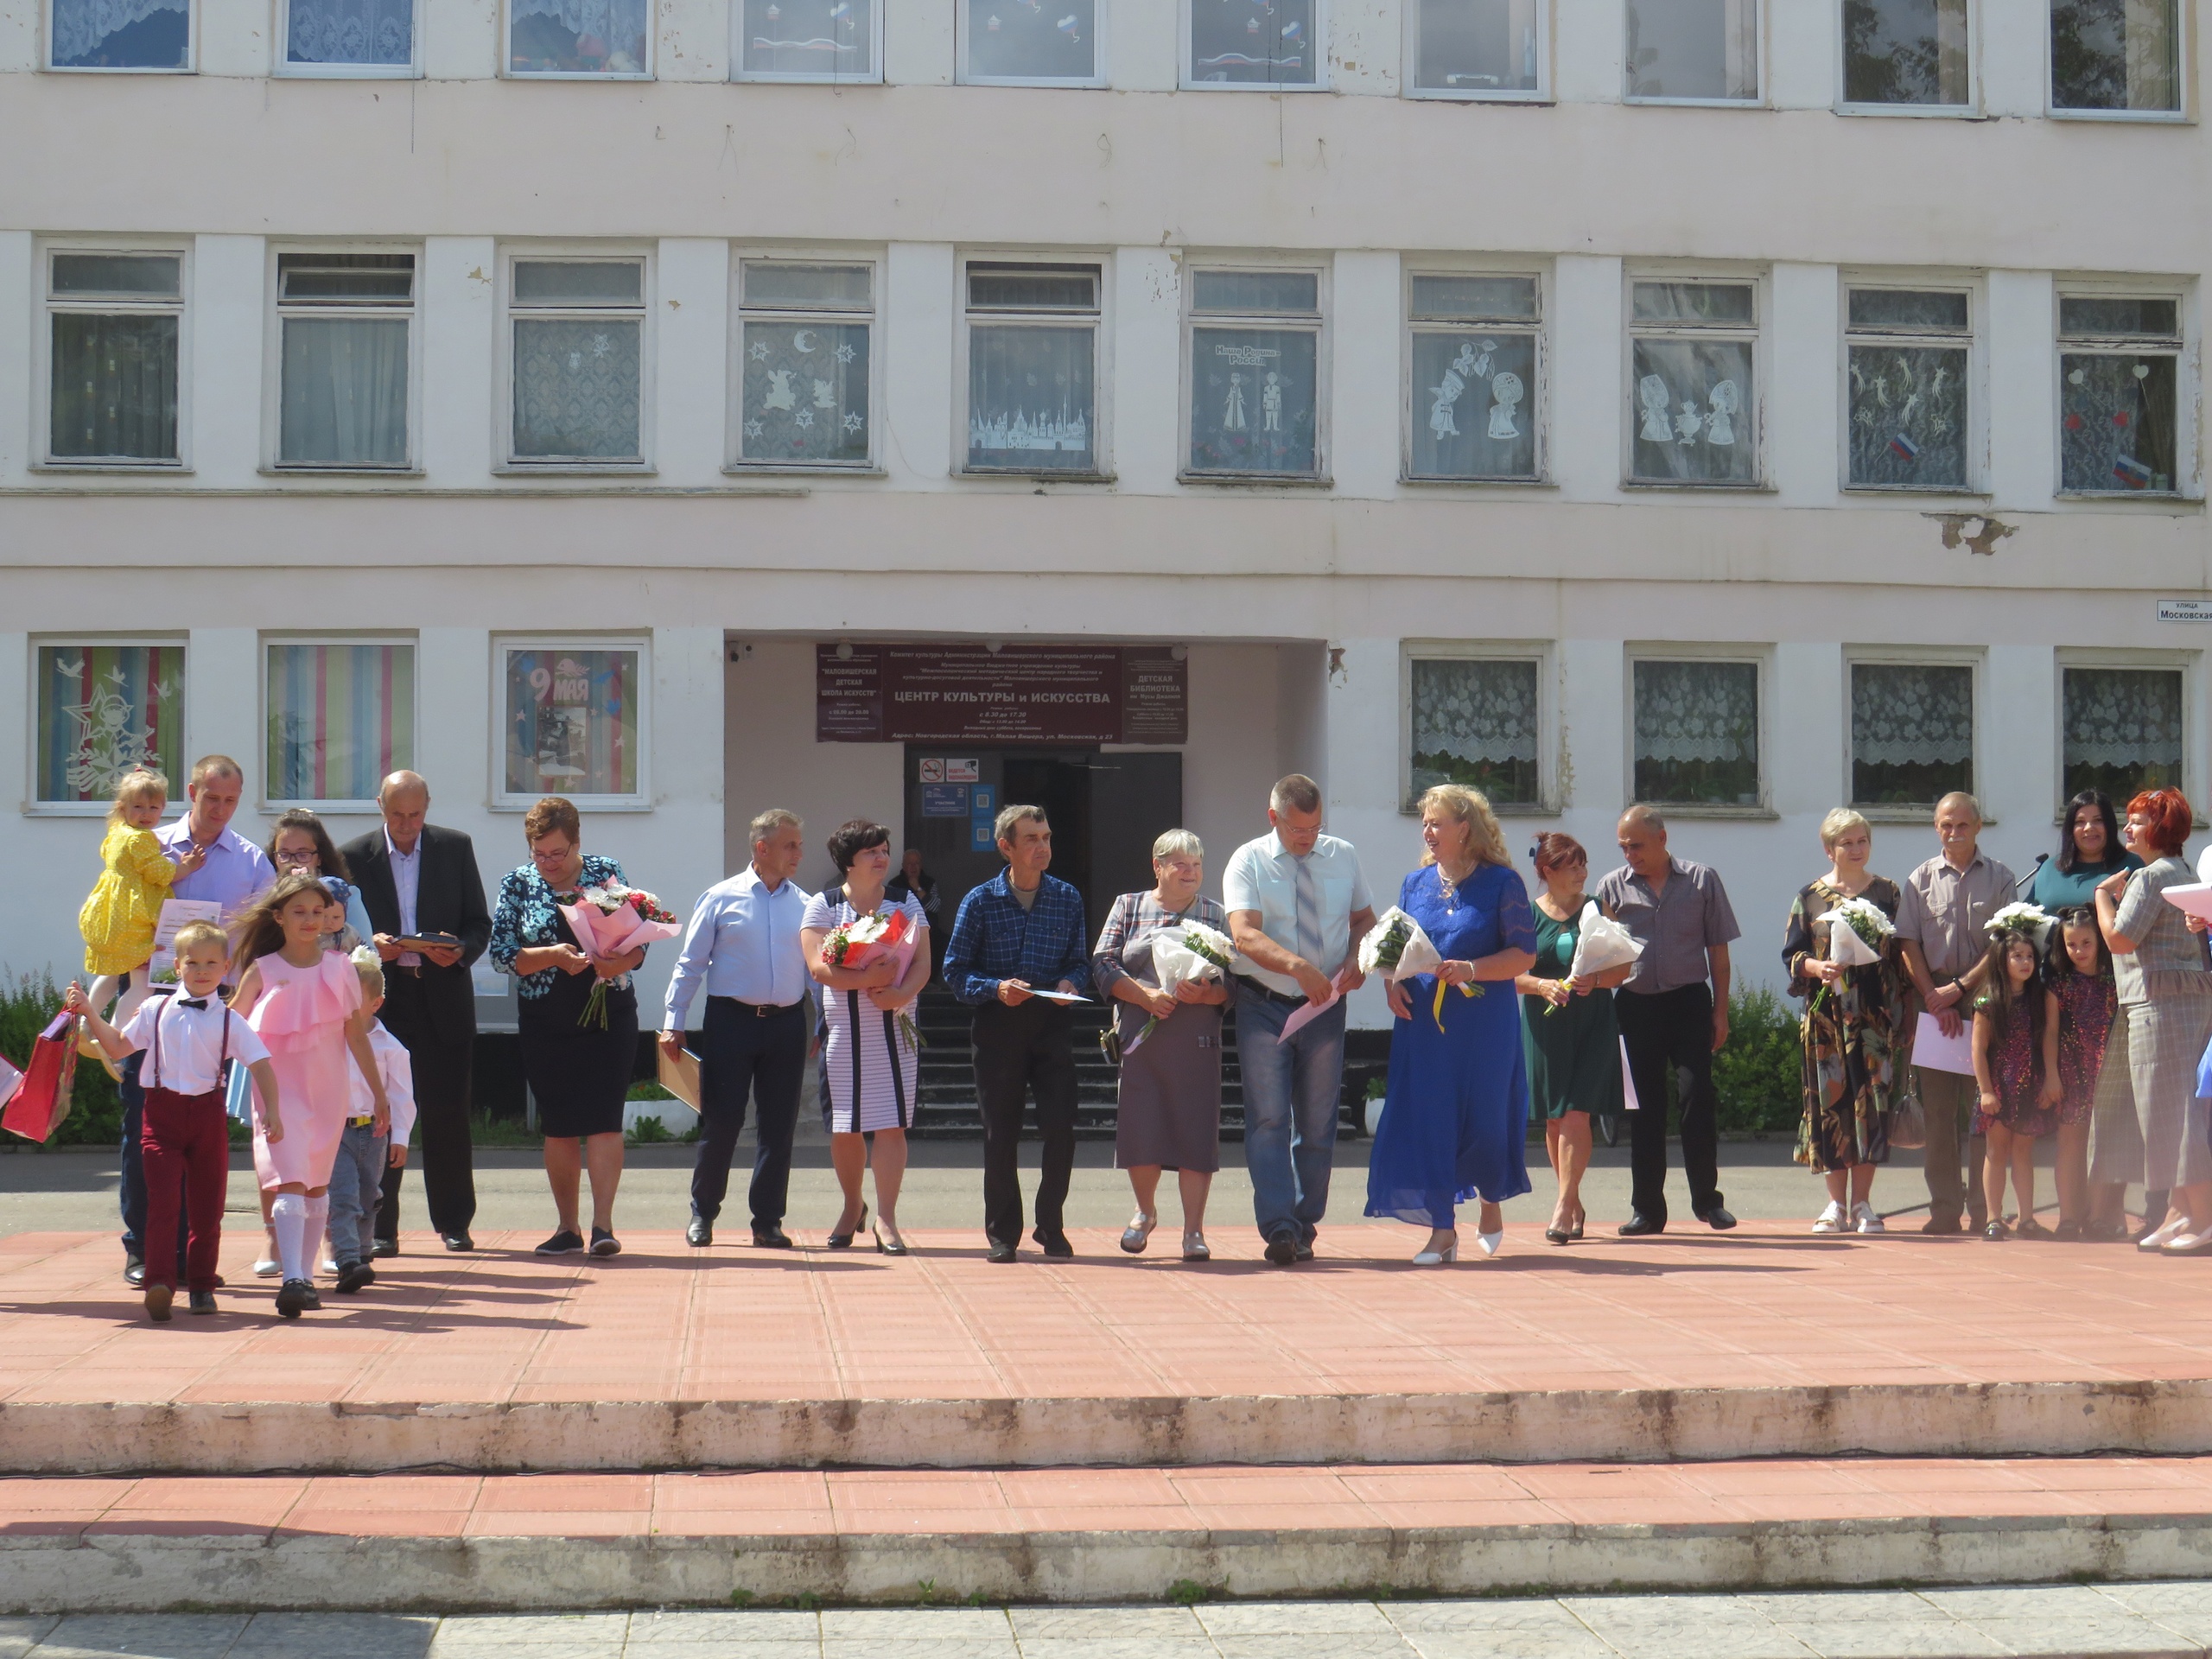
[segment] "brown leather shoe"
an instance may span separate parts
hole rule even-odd
[[[1948,1218],[1932,1217],[1921,1227],[1920,1230],[1923,1235],[1940,1236],[1960,1236],[1966,1230],[1960,1219],[1955,1217]]]

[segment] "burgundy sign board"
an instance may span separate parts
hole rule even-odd
[[[855,645],[842,658],[837,645],[817,645],[817,741],[1007,742],[1054,744],[1179,744],[1187,741],[1187,664],[1166,647],[1007,645],[995,653],[981,646]]]

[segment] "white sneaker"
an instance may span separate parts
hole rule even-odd
[[[1875,1235],[1885,1233],[1886,1229],[1883,1218],[1872,1209],[1870,1202],[1861,1201],[1853,1205],[1852,1215],[1854,1230],[1860,1235]]]
[[[1847,1230],[1848,1224],[1844,1206],[1840,1201],[1831,1200],[1812,1225],[1811,1230],[1816,1234],[1834,1234]]]
[[[258,1277],[267,1278],[278,1276],[282,1271],[280,1263],[272,1258],[264,1257],[253,1263],[252,1273]]]

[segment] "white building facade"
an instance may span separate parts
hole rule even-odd
[[[886,821],[960,887],[988,867],[971,826],[995,803],[1042,794],[1094,906],[1141,879],[1151,836],[1182,821],[1221,859],[1263,825],[1267,784],[1307,770],[1383,896],[1419,857],[1412,798],[1444,778],[1488,787],[1514,839],[1564,826],[1608,868],[1612,821],[1631,798],[1662,802],[1681,852],[1722,869],[1745,928],[1741,974],[1771,982],[1789,895],[1821,867],[1819,818],[1847,801],[1877,820],[1876,867],[1896,876],[1933,850],[1926,804],[1952,786],[1984,798],[1994,849],[2024,871],[2075,788],[2171,782],[2203,798],[2212,612],[2202,461],[2202,284],[2212,261],[2212,149],[2198,121],[2207,53],[2191,0],[0,0],[0,671],[8,969],[69,970],[115,768],[226,751],[245,764],[250,836],[294,803],[358,834],[378,774],[404,764],[431,779],[435,819],[474,833],[488,880],[523,857],[520,811],[545,791],[578,801],[588,843],[679,907],[743,858],[743,823],[763,806]]]

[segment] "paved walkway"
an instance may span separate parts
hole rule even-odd
[[[325,1311],[290,1324],[272,1318],[273,1285],[251,1277],[255,1233],[226,1236],[224,1317],[149,1325],[118,1271],[111,1238],[29,1233],[0,1240],[0,1402],[484,1402],[1294,1395],[1859,1384],[2152,1381],[2212,1377],[2212,1312],[2206,1262],[2148,1258],[2124,1246],[1925,1238],[1813,1238],[1794,1225],[1748,1223],[1728,1235],[1697,1230],[1549,1248],[1535,1225],[1509,1226],[1503,1255],[1430,1271],[1407,1265],[1405,1229],[1325,1229],[1315,1262],[1286,1272],[1259,1262],[1255,1241],[1223,1235],[1211,1264],[1182,1264],[1160,1239],[1144,1258],[1122,1255],[1110,1230],[1077,1231],[1076,1262],[992,1266],[973,1234],[914,1233],[912,1257],[822,1250],[688,1249],[677,1234],[633,1234],[619,1258],[533,1257],[534,1234],[480,1234],[480,1253],[453,1257],[417,1236],[358,1299],[325,1292]]]
[[[2129,1586],[1705,1596],[1259,1603],[1163,1606],[699,1612],[432,1618],[343,1614],[170,1615],[0,1620],[0,1654],[10,1659],[1947,1659],[2014,1655],[2102,1659],[2104,1656],[2203,1655],[2212,1643],[2212,1583],[2174,1582]]]

